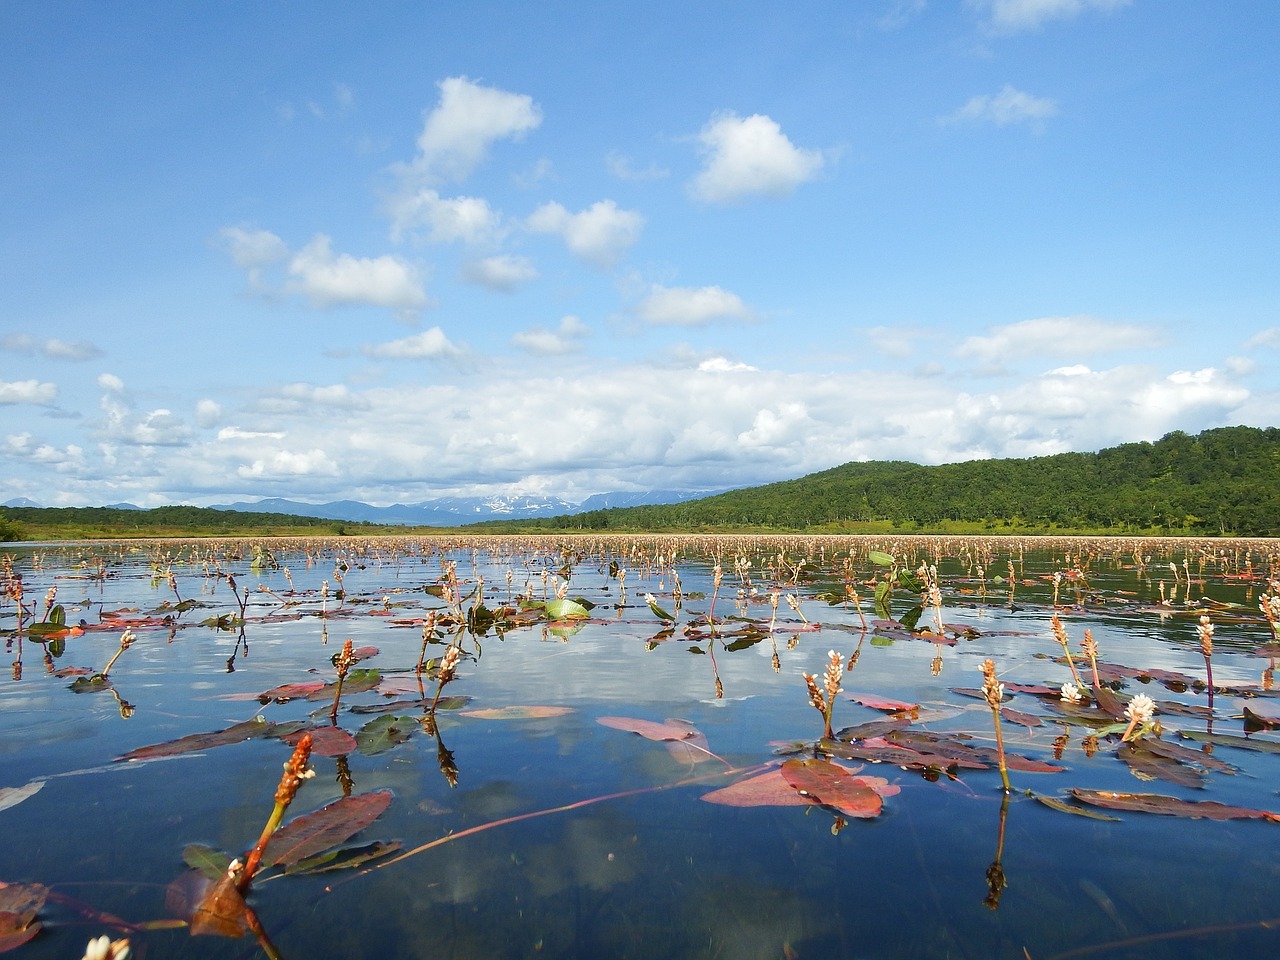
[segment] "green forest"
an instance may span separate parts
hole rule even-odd
[[[1238,426],[1205,431],[1195,436],[1175,431],[1156,441],[1125,444],[1092,453],[1071,453],[1023,459],[979,460],[934,466],[898,461],[853,462],[797,479],[744,489],[679,504],[609,510],[542,521],[538,526],[637,530],[774,528],[787,530],[892,529],[925,532],[1054,532],[1215,536],[1280,536],[1280,429]]]
[[[747,488],[684,503],[613,509],[542,519],[488,522],[460,529],[488,533],[607,529],[619,532],[774,530],[828,532],[1064,533],[1124,535],[1280,536],[1280,429],[1239,426],[1209,430],[1194,436],[1175,431],[1154,442],[1129,443],[1091,453],[1071,453],[1024,459],[977,460],[931,467],[896,460],[850,463],[793,480]],[[320,535],[404,533],[409,529],[279,514],[237,512],[173,505],[144,511],[109,508],[0,508],[0,540],[114,537]]]

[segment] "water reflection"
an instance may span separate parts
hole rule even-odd
[[[49,884],[69,902],[16,956],[72,956],[91,932],[126,933],[161,955],[241,957],[251,944],[136,926],[169,917],[162,898],[193,841],[233,853],[252,845],[289,746],[272,735],[205,747],[160,763],[111,763],[130,751],[263,718],[271,724],[333,728],[360,744],[312,760],[318,775],[298,795],[301,812],[389,788],[395,801],[351,843],[399,841],[400,853],[346,874],[268,877],[250,896],[268,956],[665,957],[1228,956],[1275,947],[1266,892],[1280,864],[1275,824],[1120,813],[1114,821],[1085,817],[1066,791],[1079,786],[1271,809],[1280,742],[1267,722],[1276,647],[1264,608],[1278,564],[1274,543],[1066,541],[1041,548],[1019,541],[670,538],[529,542],[397,541],[46,548],[9,557],[1,624],[14,678],[0,686],[0,821],[13,841],[0,854],[0,882]],[[899,786],[876,818],[846,819],[812,796],[799,805],[723,807],[700,797],[781,760],[819,752]],[[1013,794],[1000,790],[992,712],[974,693],[990,658],[1008,694],[1000,705]],[[1137,727],[1126,743],[1124,711],[1146,691],[1164,731]],[[378,652],[349,666],[342,695],[330,687],[345,643]],[[53,588],[82,635],[49,636]],[[610,716],[653,723],[660,739],[597,722]],[[1062,701],[1065,682],[1084,687],[1088,703]],[[845,670],[828,700],[832,650]],[[1027,790],[1075,809],[1073,814],[1028,799]],[[1244,704],[1261,726],[1245,739]],[[1092,659],[1080,648],[1086,630],[1098,647]],[[258,699],[285,684],[297,692]]]

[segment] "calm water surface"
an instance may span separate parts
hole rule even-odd
[[[1058,686],[1071,677],[1050,627],[1056,609],[1076,655],[1087,627],[1105,663],[1206,677],[1196,626],[1206,611],[1215,625],[1213,718],[1176,712],[1208,704],[1203,685],[1117,680],[1118,697],[1147,693],[1158,701],[1164,741],[1202,749],[1178,731],[1244,735],[1243,703],[1269,704],[1270,631],[1257,606],[1280,554],[1273,543],[931,540],[622,538],[557,542],[408,540],[272,545],[278,566],[251,567],[252,545],[223,543],[7,548],[37,621],[52,586],[69,622],[86,621],[56,658],[19,627],[12,599],[2,609],[7,662],[0,701],[0,882],[46,884],[55,894],[39,913],[46,927],[15,958],[78,957],[89,937],[113,932],[108,914],[136,924],[170,918],[165,889],[184,872],[183,849],[193,842],[242,855],[264,824],[289,745],[265,737],[147,762],[115,762],[128,751],[252,719],[328,723],[328,703],[297,698],[263,706],[256,697],[280,684],[333,681],[332,659],[346,639],[378,651],[357,666],[380,671],[379,688],[343,696],[337,724],[355,734],[392,700],[414,700],[425,617],[448,612],[439,588],[451,563],[468,609],[480,580],[490,610],[565,594],[596,603],[587,622],[549,625],[543,619],[462,638],[467,654],[444,694],[470,699],[436,712],[438,739],[410,721],[410,739],[382,752],[312,757],[316,777],[304,785],[289,815],[308,813],[348,793],[392,790],[391,807],[352,842],[399,841],[403,851],[473,828],[494,825],[375,870],[259,878],[249,899],[280,957],[567,958],[1236,958],[1280,950],[1280,824],[1257,819],[1223,821],[1116,811],[1112,822],[1057,812],[1028,794],[1066,799],[1075,786],[1280,810],[1280,757],[1263,749],[1209,748],[1230,770],[1209,770],[1202,787],[1136,777],[1117,755],[1121,737],[1065,721],[1052,696],[1016,692],[1007,706],[1040,719],[1038,727],[1003,722],[1008,751],[1061,765],[1058,773],[1015,772],[1007,805],[996,769],[929,774],[880,762],[862,769],[899,787],[878,816],[843,825],[823,806],[717,806],[701,797],[797,750],[811,757],[823,720],[809,704],[802,673],[822,673],[829,650],[859,657],[833,710],[836,730],[887,717],[850,699],[867,693],[919,705],[913,728],[994,745],[992,711],[972,692],[989,657],[1007,684]],[[936,565],[948,644],[919,639],[873,610],[874,588],[893,568],[873,562],[870,550],[890,552],[904,569]],[[195,938],[179,928],[132,933],[136,954],[152,957],[262,957],[256,939]],[[703,734],[711,758],[598,723],[599,717],[686,721]],[[100,671],[116,651],[126,621],[138,637],[110,670],[110,687],[75,693],[73,667]],[[724,573],[713,611],[722,633],[757,624],[754,636],[709,639],[705,622],[713,591],[714,550]],[[553,716],[506,720],[466,714],[510,705],[569,708]],[[215,621],[241,612],[226,575],[249,590],[244,628]],[[890,614],[900,621],[920,598],[902,586],[892,592]],[[678,618],[668,638],[644,594]],[[441,769],[442,750],[451,751],[457,785]],[[1250,734],[1253,744],[1280,745],[1267,730]],[[858,594],[867,627],[845,592],[846,580]],[[417,703],[392,713],[421,717]]]

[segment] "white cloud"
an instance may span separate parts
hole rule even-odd
[[[464,77],[451,77],[439,82],[440,98],[435,108],[427,115],[423,130],[418,139],[419,156],[415,162],[415,171],[432,182],[464,180],[484,160],[490,146],[497,141],[507,139],[518,140],[541,124],[542,113],[529,96],[483,86]]]
[[[516,333],[512,338],[513,345],[536,355],[548,356],[568,354],[580,350],[584,339],[590,335],[590,329],[575,316],[564,316],[554,331],[540,325]]]
[[[697,367],[698,372],[723,373],[750,372],[757,371],[756,367],[741,362],[731,361],[724,357],[717,356],[701,361]]]
[[[332,253],[330,237],[318,235],[290,260],[288,271],[293,280],[287,285],[287,291],[305,296],[316,306],[367,304],[399,311],[413,311],[427,306],[428,301],[415,268],[401,259],[388,255],[372,258],[358,258],[345,254]]]
[[[31,355],[38,354],[50,359],[81,361],[97,358],[104,353],[101,349],[89,341],[66,341],[56,338],[40,340],[26,333],[13,333],[0,338],[0,349],[9,352]]]
[[[227,227],[219,231],[218,237],[223,248],[237,266],[250,271],[282,261],[288,257],[289,253],[286,243],[278,236],[268,231],[245,227]]]
[[[58,397],[58,388],[56,384],[29,379],[21,381],[0,381],[0,405],[30,404],[35,405],[51,405]]]
[[[499,255],[466,262],[460,274],[464,281],[493,290],[506,293],[513,293],[523,284],[538,278],[538,272],[531,261],[525,257],[508,255]]]
[[[989,12],[992,25],[998,30],[1009,33],[1038,28],[1047,21],[1057,19],[1069,19],[1091,10],[1109,12],[1127,6],[1131,0],[969,0],[970,5]]]
[[[664,179],[670,175],[670,171],[655,162],[651,162],[643,168],[638,168],[633,165],[628,157],[614,150],[606,156],[606,167],[611,174],[620,180],[638,182],[659,180]]]
[[[315,448],[305,452],[278,451],[266,458],[254,460],[250,464],[239,467],[236,472],[240,477],[245,479],[260,478],[308,476],[323,476],[330,477],[338,475],[338,465],[330,459],[323,449]]]
[[[580,259],[596,267],[611,268],[637,240],[645,222],[643,216],[636,211],[620,210],[612,200],[603,200],[573,215],[559,203],[549,202],[536,209],[526,222],[526,227],[533,232],[558,234],[563,238],[569,250]]]
[[[1006,84],[997,94],[974,96],[956,112],[943,120],[944,123],[974,122],[988,122],[1001,126],[1024,122],[1039,126],[1047,119],[1058,113],[1057,103],[1052,99],[1036,97]]]
[[[382,344],[366,344],[361,350],[367,356],[378,359],[430,359],[456,355],[461,352],[446,336],[438,325],[414,335]]]
[[[221,406],[217,402],[207,398],[203,398],[196,403],[195,410],[196,423],[203,428],[210,428],[214,426],[221,420],[222,414]]]
[[[70,472],[82,466],[85,461],[84,450],[80,447],[71,443],[61,450],[50,444],[36,440],[30,433],[24,432],[7,436],[3,452],[8,457],[51,468],[59,472]]]
[[[1246,349],[1254,349],[1258,347],[1264,347],[1280,349],[1280,327],[1272,327],[1258,332],[1247,340],[1244,345]]]
[[[643,322],[657,326],[702,326],[718,320],[755,320],[755,315],[738,296],[717,286],[706,286],[697,288],[681,287],[666,287],[655,284],[647,297],[636,306],[635,313]]]
[[[743,119],[730,112],[715,114],[698,135],[706,164],[689,186],[695,199],[713,203],[729,203],[753,196],[784,196],[815,176],[825,164],[821,151],[798,149],[770,117],[757,114]]]
[[[392,220],[392,238],[398,240],[408,231],[420,228],[425,229],[426,239],[434,243],[460,242],[470,245],[488,244],[500,239],[502,232],[501,218],[483,198],[467,197],[441,198],[435,190],[424,189],[392,199],[390,209]]]
[[[121,378],[113,374],[104,372],[97,377],[96,382],[99,388],[110,393],[118,394],[124,392],[124,383]]]
[[[276,440],[282,440],[288,435],[282,431],[253,431],[234,426],[220,428],[217,434],[217,440],[222,441],[267,439]]]
[[[1158,332],[1142,326],[1111,322],[1088,316],[1038,318],[996,327],[988,335],[968,337],[957,349],[957,355],[992,365],[1029,358],[1093,356],[1120,351],[1149,349],[1162,339]]]

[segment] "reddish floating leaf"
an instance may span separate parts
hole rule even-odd
[[[503,707],[461,711],[459,715],[478,719],[495,720],[519,720],[552,718],[562,716],[573,712],[573,708],[562,706],[531,706],[512,705]]]
[[[344,842],[369,825],[387,809],[392,799],[391,791],[380,791],[339,799],[318,810],[295,819],[276,832],[268,843],[263,856],[263,864],[287,866],[316,855]]]
[[[315,726],[296,731],[280,738],[284,742],[295,747],[303,735],[308,733],[313,737],[312,754],[322,756],[341,756],[356,749],[357,743],[355,737],[342,728],[333,726]]]
[[[683,728],[689,732],[689,736],[679,741],[667,741],[664,745],[671,757],[682,763],[693,764],[716,759],[711,753],[706,736],[691,723],[682,719],[666,718],[665,724],[674,728]]]
[[[822,805],[854,818],[871,818],[877,816],[883,808],[882,796],[851,771],[825,760],[816,758],[807,760],[791,759],[784,761],[780,769],[783,779],[800,794]]]
[[[849,697],[854,702],[870,709],[879,710],[894,713],[905,712],[909,713],[918,710],[919,704],[871,694],[855,693]]]
[[[323,681],[315,681],[311,682],[283,684],[257,695],[257,699],[264,704],[272,702],[283,703],[295,698],[304,698],[321,689],[326,685]]]
[[[1028,728],[1042,726],[1042,719],[1038,716],[1015,710],[1009,707],[1002,707],[1000,711],[1001,717],[1008,722],[1028,727]]]
[[[117,762],[173,756],[241,742],[255,737],[278,736],[298,728],[294,725],[282,725],[258,719],[251,719],[220,731],[187,735],[172,741],[140,747],[117,758]]]
[[[190,933],[194,936],[206,935],[236,938],[244,935],[247,931],[247,917],[248,907],[236,886],[236,879],[231,874],[224,874],[219,880],[208,887],[207,891],[197,904],[190,918]],[[171,896],[174,889],[171,884]]]
[[[37,916],[47,897],[47,888],[39,884],[0,884],[0,952],[13,950],[32,939],[43,928]]]
[[[1219,820],[1240,819],[1262,819],[1280,823],[1280,814],[1259,810],[1229,806],[1216,801],[1189,801],[1163,795],[1139,793],[1123,793],[1077,788],[1072,788],[1071,793],[1080,802],[1106,808],[1192,818]]]
[[[597,718],[597,722],[605,726],[638,734],[648,739],[656,741],[675,741],[687,739],[693,735],[688,727],[633,718],[607,716]]]
[[[716,804],[737,807],[774,806],[808,806],[813,802],[800,795],[782,776],[779,768],[773,768],[765,772],[703,795],[701,799]]]
[[[344,696],[368,691],[378,687],[381,679],[380,670],[367,668],[352,670],[342,684],[341,691]],[[306,696],[308,700],[332,700],[337,692],[338,686],[337,681],[323,685]]]

